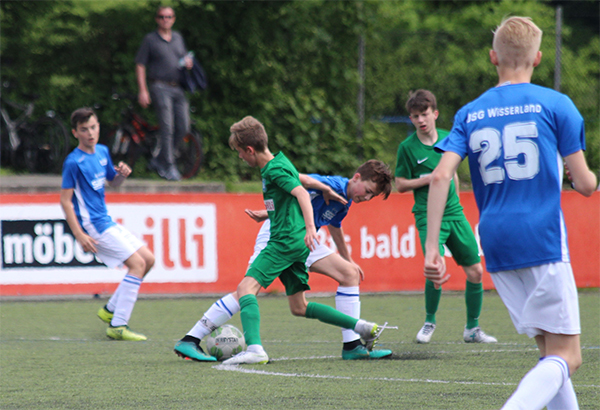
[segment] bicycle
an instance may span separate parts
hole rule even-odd
[[[121,113],[122,119],[107,135],[106,140],[114,163],[124,161],[133,169],[138,159],[143,155],[149,162],[157,156],[160,150],[159,127],[155,125],[150,125],[139,113],[134,110],[134,101],[138,98],[130,94],[122,94],[114,93],[111,98],[116,101],[123,99],[127,100],[127,104]],[[175,159],[176,165],[183,179],[189,179],[197,174],[203,161],[204,157],[201,134],[192,126],[189,131],[180,141],[175,144]]]
[[[34,101],[40,97],[32,95],[26,96],[33,101],[22,104],[7,99],[4,95],[0,95],[1,135],[0,141],[1,161],[3,165],[9,165],[17,169],[25,168],[32,173],[60,173],[65,158],[70,147],[70,140],[68,132],[53,110],[46,111],[44,115],[34,119],[33,114],[35,106]],[[10,117],[9,108],[19,113],[14,120]],[[2,84],[3,88],[8,88],[9,86],[6,82]]]

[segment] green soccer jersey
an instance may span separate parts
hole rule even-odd
[[[414,179],[423,177],[431,174],[440,161],[442,154],[435,151],[433,146],[429,146],[422,143],[415,132],[405,139],[399,146],[397,154],[397,163],[395,171],[395,176],[407,179]],[[445,209],[443,220],[454,220],[462,218],[463,214],[454,183],[451,183],[448,195],[448,200]],[[412,210],[416,218],[426,217],[429,186],[427,185],[413,191],[415,202]],[[441,129],[437,129],[438,137],[438,142],[445,138],[450,132]]]
[[[304,218],[297,198],[290,194],[293,189],[301,185],[298,172],[294,166],[281,151],[261,169],[264,203],[271,222],[269,243],[277,244],[280,251],[285,252],[301,250],[306,250],[304,239],[306,231]]]

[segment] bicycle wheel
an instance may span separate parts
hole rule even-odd
[[[42,117],[35,122],[32,127],[32,132],[30,137],[22,140],[25,165],[30,172],[53,173],[60,173],[62,168],[63,162],[67,154],[70,147],[70,139],[65,127],[58,119],[49,117]]]
[[[195,176],[198,172],[203,161],[204,157],[201,134],[193,128],[189,133],[185,135],[175,151],[175,160],[178,169],[183,179],[187,179]]]

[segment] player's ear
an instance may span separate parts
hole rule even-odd
[[[490,60],[493,65],[498,66],[498,59],[497,54],[492,48],[489,53],[490,57]]]
[[[361,174],[357,172],[358,173],[355,173],[352,179],[352,180],[357,181],[359,181],[361,178]]]
[[[438,110],[434,110],[433,112],[434,120],[438,120],[437,119],[439,115],[439,111]]]
[[[540,63],[542,58],[542,52],[540,51],[538,51],[535,58],[533,63],[533,67],[537,67]]]

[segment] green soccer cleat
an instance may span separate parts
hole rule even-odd
[[[193,342],[185,341],[179,341],[175,344],[174,351],[177,355],[185,359],[189,359],[197,361],[214,362],[218,360],[215,357],[208,355],[204,352],[200,346]]]
[[[388,357],[392,355],[392,351],[388,349],[380,349],[369,351],[365,346],[361,345],[351,350],[342,350],[342,360],[368,360],[379,359]]]
[[[108,327],[106,333],[108,337],[115,340],[134,341],[144,341],[148,339],[145,335],[131,331],[128,326],[124,325],[123,326],[111,327],[113,326]]]
[[[97,316],[104,322],[110,324],[112,319],[114,315],[114,313],[108,310],[106,304],[104,307],[100,308],[101,309],[97,312]]]

